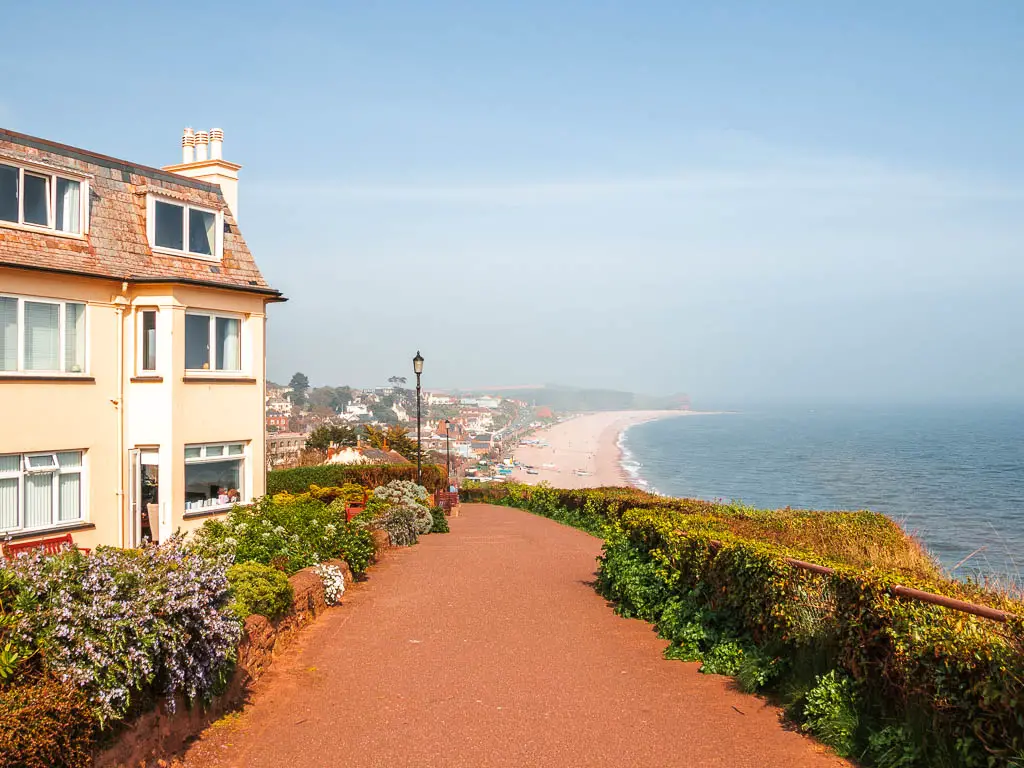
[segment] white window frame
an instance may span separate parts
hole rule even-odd
[[[223,238],[224,218],[223,211],[190,204],[170,197],[147,194],[147,235],[152,250],[157,253],[162,253],[208,261],[221,262],[223,254]],[[156,219],[156,205],[158,201],[166,204],[175,206],[183,209],[182,224],[182,242],[183,246],[181,250],[157,245],[155,241]],[[188,250],[190,213],[192,209],[205,213],[213,214],[215,218],[214,231],[215,236],[214,251],[212,255],[197,253]]]
[[[209,368],[186,368],[186,374],[195,374],[216,376],[235,377],[242,375],[247,369],[248,356],[246,354],[246,317],[241,314],[195,309],[186,309],[186,323],[188,316],[199,316],[208,318],[209,332]],[[214,369],[217,355],[216,340],[216,318],[236,320],[239,324],[239,367],[235,369]],[[186,329],[186,357],[187,355],[187,327]]]
[[[4,456],[15,456],[19,458],[18,469],[13,471],[0,471],[0,479],[18,478],[18,518],[15,527],[0,528],[0,534],[36,531],[41,532],[79,526],[88,521],[88,450],[75,448],[65,450],[22,453],[0,453]],[[50,473],[56,478],[53,484],[52,516],[50,524],[29,528],[24,525],[26,508],[25,499],[26,484],[25,479],[28,475]],[[59,521],[60,507],[60,475],[80,474],[79,518],[71,520]],[[57,457],[57,453],[81,453],[81,465],[76,467],[61,468]],[[52,458],[53,466],[44,468],[29,468],[30,459],[44,456]]]
[[[183,451],[184,462],[186,466],[234,460],[240,461],[239,484],[239,497],[237,501],[224,503],[220,503],[215,500],[207,500],[216,503],[185,502],[185,515],[202,514],[228,510],[237,504],[246,504],[250,503],[248,496],[248,468],[250,464],[250,441],[239,440],[220,443],[203,443],[185,444]],[[185,455],[189,449],[200,449],[200,455],[196,457],[189,457]],[[231,446],[241,446],[241,453],[229,454]],[[211,449],[223,451],[218,455],[207,455]]]
[[[0,370],[0,377],[13,376],[51,376],[88,377],[90,355],[90,338],[89,334],[90,316],[90,304],[83,300],[79,301],[0,293],[0,298],[17,300],[17,354],[15,371]],[[28,370],[25,366],[25,302],[58,305],[58,356],[60,368],[53,370]],[[84,309],[83,315],[85,346],[82,370],[73,372],[64,370],[66,355],[67,304],[83,305]]]
[[[136,308],[136,332],[137,336],[136,351],[136,375],[142,377],[154,377],[159,375],[161,358],[160,351],[160,311],[158,306],[141,306]],[[154,348],[155,366],[151,369],[145,368],[144,344],[145,340],[144,314],[152,311],[155,315],[155,331]]]
[[[44,166],[37,166],[16,161],[0,156],[0,164],[18,169],[18,221],[14,222],[0,220],[0,227],[5,227],[35,231],[43,231],[54,235],[82,239],[88,234],[89,192],[89,177],[55,170]],[[26,173],[48,177],[48,223],[44,225],[24,222],[24,179]],[[80,183],[79,214],[79,231],[75,232],[56,229],[56,193],[58,179]]]

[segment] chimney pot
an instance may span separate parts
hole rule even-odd
[[[182,163],[186,164],[194,161],[194,153],[195,137],[193,129],[189,128],[185,128],[182,137]]]
[[[208,156],[207,153],[209,141],[209,134],[205,131],[197,131],[195,134],[195,159],[197,162],[206,161]]]
[[[223,129],[215,128],[210,130],[209,136],[210,140],[210,159],[222,159],[223,135]]]

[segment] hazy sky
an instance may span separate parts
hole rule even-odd
[[[178,162],[181,127],[225,129],[225,158],[242,163],[239,223],[266,277],[291,300],[270,309],[269,374],[280,381],[299,368],[315,383],[373,385],[409,372],[417,348],[426,356],[425,385],[465,387],[543,382],[691,393],[698,405],[768,398],[851,399],[1020,398],[1024,378],[1024,2],[661,2],[425,1],[420,2],[244,3],[229,11],[220,3],[5,3],[1,56],[0,125],[155,166]]]

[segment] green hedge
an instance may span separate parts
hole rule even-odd
[[[342,486],[348,483],[354,483],[370,489],[385,485],[392,480],[416,481],[416,465],[397,465],[323,465],[271,471],[267,473],[267,494],[271,495],[283,492],[298,494],[308,491],[311,486]],[[422,465],[422,484],[430,493],[445,489],[445,469],[442,465]]]
[[[868,513],[817,513],[821,521],[791,510],[751,510],[714,504],[661,498],[626,490],[569,491],[509,485],[465,490],[466,500],[482,499],[515,506],[603,534],[605,541],[597,587],[624,615],[650,620],[670,643],[666,657],[703,662],[703,671],[734,675],[745,690],[763,692],[780,700],[803,728],[845,755],[882,768],[1024,766],[1024,621],[1017,619],[1006,625],[892,595],[896,583],[1024,614],[1024,606],[980,587],[931,576],[850,565],[860,552],[855,544],[837,538],[877,537],[885,544],[888,528]],[[787,556],[832,565],[837,571],[831,576],[815,575],[785,563]],[[892,538],[893,563],[904,563],[903,543]],[[810,548],[809,542],[836,543],[838,551]],[[864,551],[881,551],[877,540]]]

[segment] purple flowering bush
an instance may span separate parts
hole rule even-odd
[[[42,670],[84,691],[100,722],[124,718],[141,696],[150,691],[166,695],[172,707],[174,695],[183,694],[189,701],[210,697],[227,679],[241,633],[239,622],[229,609],[231,598],[226,574],[229,558],[204,556],[185,547],[179,535],[163,543],[132,550],[100,547],[89,557],[72,550],[53,557],[39,553],[22,555],[1,566],[17,581],[25,610],[19,612],[16,632],[22,646],[39,646]]]

